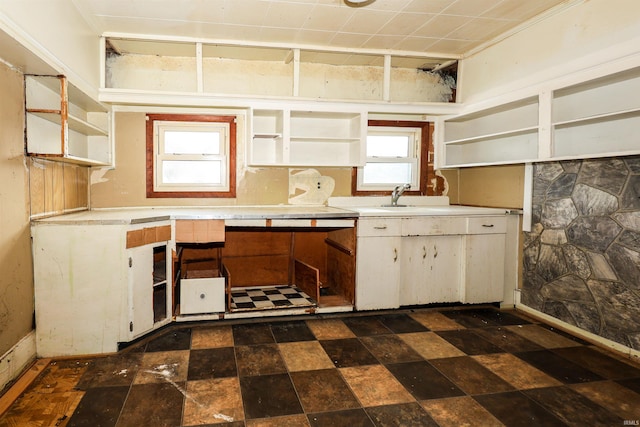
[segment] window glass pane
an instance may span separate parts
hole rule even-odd
[[[412,167],[411,163],[367,163],[364,167],[363,184],[392,184],[411,183],[412,181],[411,171]]]
[[[162,173],[163,183],[168,184],[222,184],[221,175],[222,162],[220,160],[202,161],[171,161],[162,161]]]
[[[168,154],[204,154],[213,155],[220,154],[220,133],[209,131],[180,131],[166,130],[164,133],[164,151]]]
[[[408,135],[368,135],[367,140],[366,157],[406,157],[409,155],[410,139]]]

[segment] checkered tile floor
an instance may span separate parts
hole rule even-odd
[[[252,287],[248,288],[244,287],[232,288],[231,293],[232,297],[231,308],[232,311],[254,310],[264,310],[280,308],[305,307],[317,306],[317,302],[304,292],[295,286],[280,285],[282,286],[256,287]]]

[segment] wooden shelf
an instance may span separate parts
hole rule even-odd
[[[26,116],[26,142],[28,155],[90,166],[104,166],[112,163],[112,151],[108,128],[109,124],[108,109],[84,94],[76,88],[69,84],[64,76],[47,76],[25,75]]]

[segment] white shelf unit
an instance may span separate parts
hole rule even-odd
[[[535,159],[538,154],[538,142],[539,138],[538,119],[539,103],[538,96],[455,117],[444,121],[444,167],[456,167],[486,164],[496,164],[520,161],[524,159]]]
[[[112,164],[112,152],[109,134],[109,114],[107,108],[89,97],[67,82],[64,76],[25,75],[26,121],[26,137],[27,153],[32,156],[45,157],[50,159],[92,166],[107,165]]]
[[[620,155],[640,153],[640,137],[637,131],[640,127],[640,99],[637,95],[640,91],[640,67],[638,67],[553,91],[551,117],[553,131],[551,153],[554,158],[569,158],[579,156],[587,157],[613,154]]]
[[[256,166],[312,166],[349,167],[362,165],[365,159],[364,142],[366,137],[367,117],[366,112],[333,112],[323,111],[277,110],[253,110],[252,114],[253,132],[250,153],[250,164]]]

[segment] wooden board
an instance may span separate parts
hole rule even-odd
[[[343,296],[345,300],[352,304],[355,304],[355,273],[356,269],[355,258],[355,252],[351,255],[342,250],[329,245],[327,248],[327,259],[328,279],[326,285],[331,289],[332,293]]]
[[[294,274],[295,279],[294,280],[295,285],[310,296],[317,302],[320,300],[320,289],[319,270],[312,266],[296,259],[295,261]]]
[[[223,257],[224,264],[227,268],[234,278],[234,287],[265,286],[288,284],[289,256],[285,255],[268,256],[265,255],[261,256],[235,257]]]
[[[175,236],[176,243],[200,243],[221,242],[225,242],[225,227],[224,220],[175,220]]]
[[[169,225],[164,226],[152,227],[128,231],[126,237],[126,249],[142,246],[153,243],[170,240],[171,229]]]

